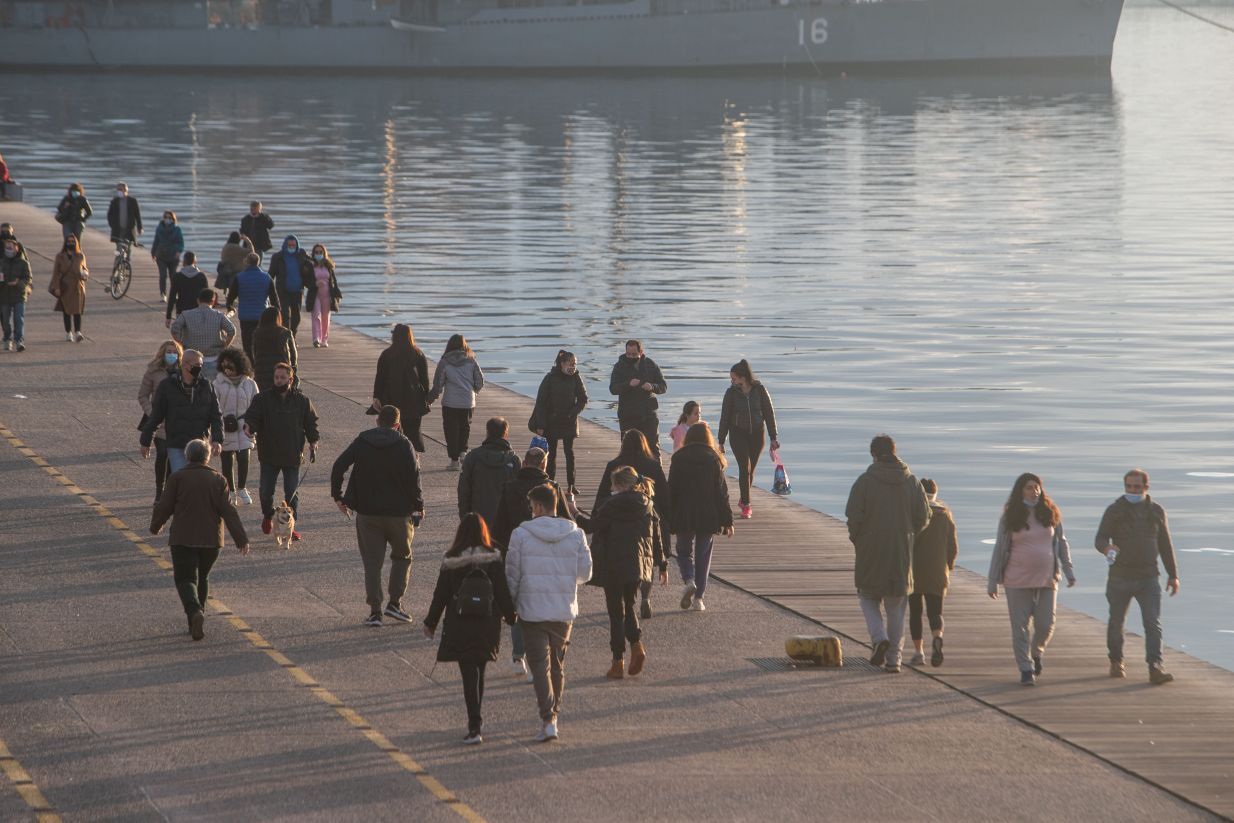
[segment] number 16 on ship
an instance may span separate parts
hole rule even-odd
[[[814,45],[822,45],[828,41],[828,23],[826,18],[819,17],[812,20],[808,27],[805,19],[798,19],[799,46],[806,46],[808,42]]]

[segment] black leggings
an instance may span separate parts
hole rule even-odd
[[[169,468],[168,454],[166,444],[166,438],[153,438],[156,454],[154,467],[155,473],[156,497],[161,497],[165,482],[170,473]]]
[[[470,428],[474,410],[470,408],[457,408],[442,406],[441,413],[448,456],[450,460],[457,460],[467,450],[470,433]]]
[[[479,733],[482,728],[481,706],[484,690],[485,662],[471,663],[460,661],[458,664],[462,678],[464,695],[468,717],[468,729],[470,733]]]
[[[922,615],[923,599],[931,631],[941,631],[943,627],[942,609],[943,605],[943,595],[914,593],[909,595],[910,621],[910,633],[913,640],[921,640],[923,636]]]
[[[65,332],[80,332],[82,323],[82,314],[73,314],[63,313],[63,321]]]
[[[573,448],[576,435],[570,434],[557,437],[549,437],[549,445],[547,471],[548,476],[552,479],[556,480],[556,460],[559,441],[565,458],[567,481],[567,486],[572,488],[575,484],[575,457]]]
[[[765,443],[763,430],[752,433],[734,429],[729,432],[729,443],[739,471],[740,503],[749,505],[750,501],[750,491],[755,470]]]
[[[222,451],[222,472],[227,481],[229,491],[246,488],[248,475],[251,449],[234,451]],[[233,461],[236,470],[233,476]]]
[[[641,631],[638,620],[638,614],[635,608],[635,597],[641,585],[637,582],[604,586],[607,609],[610,621],[610,644],[614,660],[623,659],[627,640],[632,644],[641,641]]]

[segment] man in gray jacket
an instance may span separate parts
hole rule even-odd
[[[929,502],[920,482],[897,456],[894,439],[881,433],[871,440],[870,449],[873,462],[852,486],[846,508],[847,526],[855,551],[855,581],[860,603],[874,647],[870,662],[890,673],[900,673],[905,611],[907,596],[912,590],[912,554],[914,539],[927,527],[930,517]]]
[[[585,535],[572,520],[553,516],[557,505],[557,493],[551,485],[540,485],[528,492],[533,518],[517,527],[511,535],[506,557],[506,576],[524,634],[527,662],[531,672],[538,702],[541,728],[535,739],[538,743],[554,740],[558,737],[557,721],[564,689],[564,659],[574,620],[578,616],[577,587],[591,579],[592,559]]]
[[[1171,682],[1175,678],[1163,668],[1161,615],[1162,592],[1159,580],[1158,555],[1168,575],[1167,589],[1172,597],[1178,593],[1180,586],[1175,554],[1164,509],[1148,496],[1149,478],[1145,470],[1135,467],[1124,476],[1125,493],[1106,509],[1096,535],[1095,548],[1105,555],[1110,566],[1106,594],[1110,610],[1107,639],[1111,678],[1125,678],[1123,659],[1124,625],[1130,602],[1134,598],[1139,605],[1145,634],[1146,655],[1151,683],[1158,685]]]

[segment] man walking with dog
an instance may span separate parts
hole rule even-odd
[[[160,425],[165,423],[169,470],[173,473],[185,467],[187,460],[183,450],[191,440],[210,438],[213,454],[220,454],[223,440],[222,419],[216,395],[210,383],[202,377],[203,363],[202,353],[190,348],[184,352],[180,360],[180,369],[159,383],[151,403],[151,410],[142,429],[139,441],[143,458],[148,458],[153,437]]]
[[[411,443],[400,431],[400,411],[395,405],[383,405],[378,415],[377,427],[361,433],[335,460],[331,475],[331,495],[341,512],[348,517],[355,511],[357,539],[364,570],[366,597],[371,612],[363,625],[380,628],[383,619],[381,575],[388,545],[391,561],[387,603],[383,614],[406,624],[413,620],[401,603],[409,583],[412,561],[411,541],[424,511],[417,458]],[[351,473],[344,493],[343,479],[349,468]]]
[[[175,584],[188,620],[193,641],[204,638],[204,607],[208,598],[208,575],[219,555],[223,542],[223,524],[227,526],[240,553],[247,555],[249,551],[248,538],[238,514],[230,499],[225,478],[208,465],[211,447],[207,441],[195,438],[184,449],[188,463],[184,470],[173,473],[167,482],[164,493],[153,510],[150,528],[151,534],[159,534],[163,526],[171,519],[170,546]]]
[[[307,441],[310,462],[315,461],[319,434],[317,424],[318,416],[312,402],[297,388],[293,388],[293,369],[288,363],[278,363],[273,370],[273,387],[256,395],[245,414],[245,434],[250,437],[256,437],[259,461],[261,465],[259,493],[263,516],[262,531],[269,535],[273,529],[275,487],[280,473],[283,477],[284,502],[290,506],[293,517],[298,517],[298,492],[300,467]],[[293,528],[291,536],[292,541],[301,541],[301,534]]]

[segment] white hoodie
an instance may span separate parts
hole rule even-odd
[[[571,622],[578,616],[577,587],[591,578],[592,559],[585,535],[574,522],[563,518],[543,516],[525,522],[515,529],[510,539],[506,557],[506,575],[519,618],[529,622]]]

